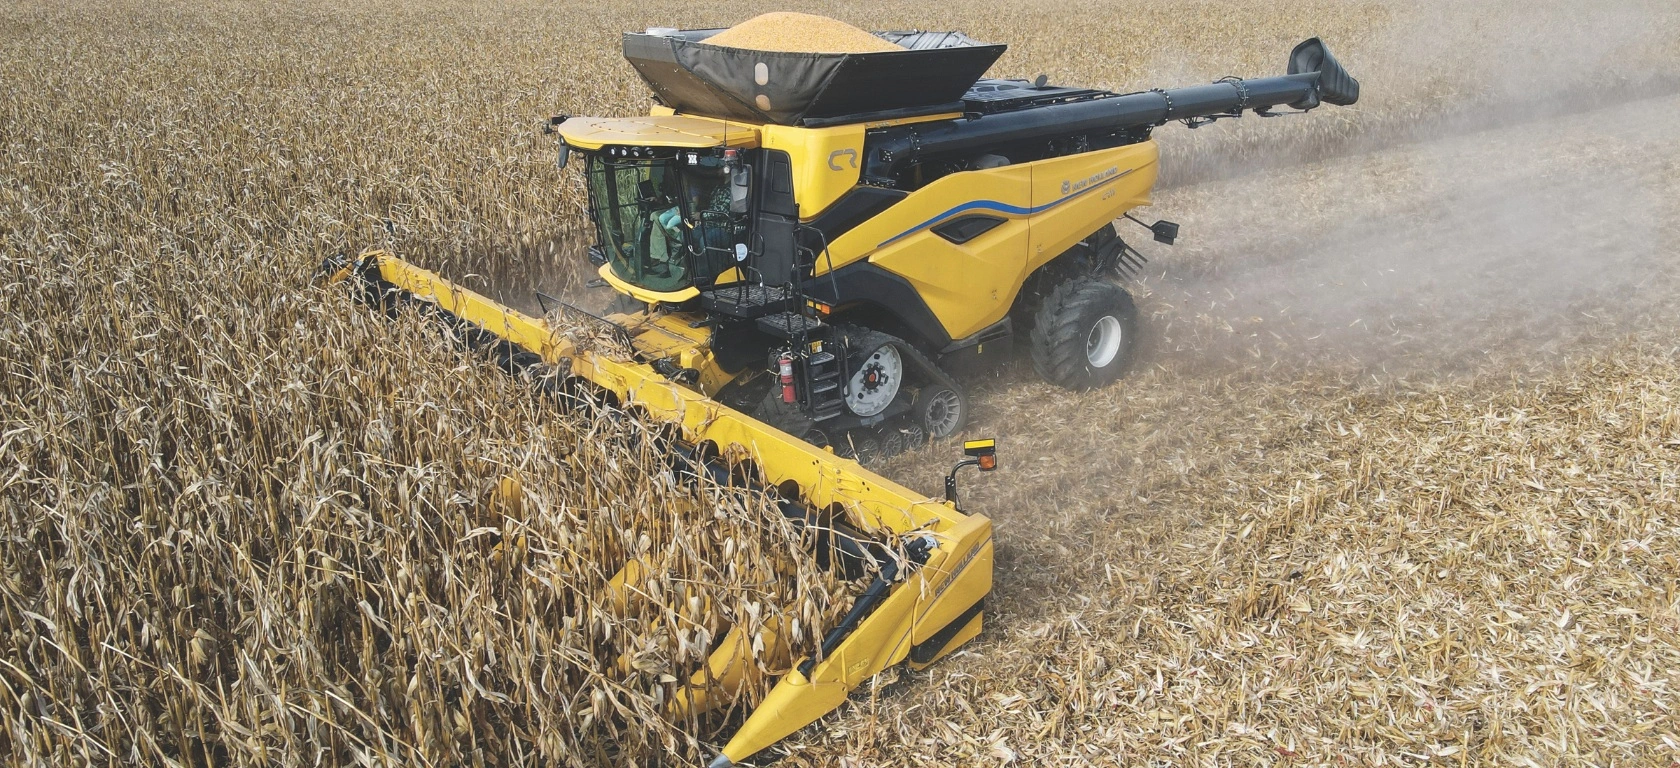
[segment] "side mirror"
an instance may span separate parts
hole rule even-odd
[[[738,215],[746,214],[749,209],[750,177],[751,169],[744,165],[737,165],[732,169],[730,179],[730,205],[731,213]]]
[[[957,472],[965,466],[975,466],[982,472],[994,471],[997,467],[995,439],[967,440],[964,444],[964,453],[966,458],[956,464],[945,479],[945,497],[954,507],[957,503]]]
[[[1153,224],[1146,224],[1131,213],[1122,213],[1123,217],[1151,231],[1154,240],[1163,244],[1172,245],[1175,241],[1179,233],[1179,224],[1164,220],[1159,220]],[[1123,242],[1122,249],[1126,249]]]
[[[566,167],[569,161],[570,149],[568,145],[562,139],[559,145],[556,167],[562,170]]]

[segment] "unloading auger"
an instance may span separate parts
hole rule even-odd
[[[741,761],[832,710],[861,682],[894,664],[929,665],[980,633],[994,559],[991,522],[956,508],[954,468],[944,500],[927,498],[880,477],[854,461],[960,433],[969,402],[942,362],[1025,335],[1036,367],[1050,381],[1074,389],[1107,385],[1126,369],[1137,329],[1132,299],[1119,283],[1141,268],[1144,256],[1120,239],[1113,222],[1149,202],[1159,159],[1150,131],[1172,120],[1198,126],[1218,119],[1355,103],[1359,87],[1316,37],[1292,50],[1286,75],[1126,94],[980,77],[1005,50],[955,33],[877,32],[904,50],[853,54],[778,53],[710,45],[715,30],[658,30],[624,36],[624,53],[659,101],[645,118],[552,118],[545,128],[560,138],[559,167],[580,155],[597,242],[588,251],[603,281],[642,309],[594,318],[620,341],[617,352],[575,347],[544,319],[521,314],[380,250],[325,265],[333,280],[357,283],[367,304],[420,306],[494,351],[508,369],[546,365],[573,385],[674,428],[674,450],[690,473],[774,492],[787,516],[831,533],[822,560],[869,585],[813,657],[796,660],[723,748],[714,767]],[[731,631],[674,706],[700,711],[726,704],[740,689],[750,644]],[[961,466],[996,467],[991,441],[973,441]],[[1162,220],[1146,227],[1157,242],[1173,243],[1178,225]],[[621,588],[643,577],[629,565],[613,581]]]

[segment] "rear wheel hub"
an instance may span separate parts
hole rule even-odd
[[[1123,339],[1123,328],[1118,319],[1111,315],[1104,315],[1098,319],[1089,332],[1086,344],[1087,361],[1093,369],[1105,368],[1113,362],[1119,353]]]

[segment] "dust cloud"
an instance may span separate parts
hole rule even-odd
[[[1522,370],[1580,351],[1584,340],[1671,328],[1677,296],[1673,243],[1677,226],[1674,128],[1680,117],[1680,68],[1648,66],[1675,45],[1673,7],[1630,0],[1594,6],[1519,3],[1410,5],[1372,38],[1329,44],[1363,86],[1360,104],[1287,119],[1227,121],[1207,130],[1158,130],[1167,176],[1150,214],[1186,224],[1178,248],[1142,245],[1157,267],[1143,286],[1161,360],[1206,357],[1212,365],[1344,364],[1401,375],[1488,367]]]
[[[1362,87],[1359,103],[1348,108],[1324,107],[1304,116],[1224,121],[1192,132],[1170,125],[1156,132],[1163,150],[1162,187],[1240,176],[1316,161],[1599,109],[1630,101],[1680,93],[1680,17],[1672,3],[1614,0],[1587,8],[1575,3],[1461,3],[1432,0],[1422,3],[1371,3],[1346,10],[1384,19],[1369,32],[1336,35],[1334,21],[1311,16],[1289,20],[1290,37],[1277,43],[1276,67],[1238,73],[1247,78],[1281,74],[1287,42],[1319,34]],[[1165,51],[1152,65],[1151,85],[1191,83],[1233,73],[1206,69],[1206,63]]]
[[[1169,217],[1176,205],[1188,210],[1187,234],[1211,239],[1186,243],[1185,259],[1161,256],[1163,267],[1147,285],[1168,347],[1250,364],[1290,361],[1341,362],[1399,373],[1474,367],[1495,359],[1520,368],[1573,352],[1584,338],[1640,332],[1675,324],[1663,309],[1676,303],[1672,241],[1676,226],[1674,169],[1677,156],[1669,126],[1680,120],[1680,98],[1668,97],[1506,129],[1477,132],[1287,171],[1184,188],[1161,196],[1155,211]]]

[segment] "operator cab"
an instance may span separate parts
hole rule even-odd
[[[649,292],[666,294],[710,286],[745,255],[749,188],[746,169],[734,149],[680,149],[615,146],[587,154],[584,174],[600,255],[618,280]]]
[[[682,115],[658,114],[625,118],[554,118],[549,127],[561,136],[561,166],[579,154],[597,241],[590,255],[613,288],[646,302],[682,303],[714,286],[759,278],[756,259],[762,248],[750,246],[758,240],[753,192],[759,132],[756,126]]]

